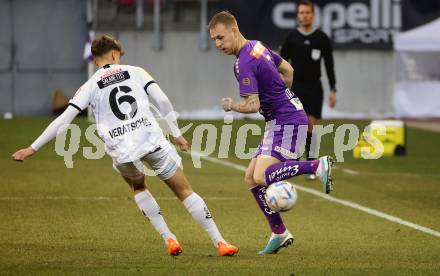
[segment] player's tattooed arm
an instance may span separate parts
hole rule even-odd
[[[241,113],[255,113],[259,111],[260,107],[260,103],[259,99],[258,94],[251,94],[243,98],[245,99],[240,101],[235,101],[231,98],[227,98],[223,99],[223,109],[226,111],[230,111],[232,110]]]
[[[286,87],[291,88],[293,83],[294,71],[293,67],[285,60],[283,59],[278,67],[278,70],[280,74],[282,79],[286,85]]]

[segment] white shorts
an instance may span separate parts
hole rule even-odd
[[[176,170],[180,167],[182,163],[181,158],[173,147],[164,148],[159,147],[152,152],[145,155],[141,158],[137,160],[131,162],[123,163],[113,163],[114,169],[118,171],[121,175],[130,178],[139,178],[144,175],[151,176],[158,176],[162,180],[166,180],[170,178],[175,174]],[[151,169],[150,169],[143,165],[147,163]]]

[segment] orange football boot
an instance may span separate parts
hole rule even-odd
[[[178,241],[171,238],[169,238],[168,241],[168,254],[171,256],[178,256],[181,252],[182,254],[182,248]]]
[[[239,251],[240,250],[236,247],[230,244],[225,242],[219,241],[218,244],[218,249],[221,256],[232,256],[238,253]]]

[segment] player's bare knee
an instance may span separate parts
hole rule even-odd
[[[250,175],[246,174],[244,178],[244,182],[250,187],[254,187],[256,184],[254,180],[253,175]]]
[[[184,180],[183,185],[179,186],[179,188],[176,193],[176,194],[181,201],[193,193],[193,190],[189,182],[188,182],[185,177],[185,182]]]
[[[170,186],[172,190],[178,199],[182,201],[186,198],[193,193],[193,191],[190,185],[182,185],[180,186]]]
[[[135,191],[141,191],[146,189],[146,186],[144,182],[143,181],[141,182],[136,182],[131,185],[132,189]]]
[[[163,181],[171,188],[171,189],[176,196],[182,201],[183,200],[188,196],[193,193],[192,187],[191,186],[189,182],[186,178],[182,171],[179,168],[174,175],[170,178]]]
[[[193,193],[193,191],[190,187],[189,189],[183,189],[176,193],[176,195],[179,199],[179,200],[183,201],[185,199]]]
[[[146,187],[144,180],[144,176],[133,177],[123,176],[123,177],[125,180],[133,190],[134,191],[144,190]]]
[[[254,173],[253,178],[255,184],[260,185],[265,185],[265,178],[264,174],[258,173]]]

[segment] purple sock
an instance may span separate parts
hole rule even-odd
[[[264,214],[271,228],[272,232],[276,234],[280,234],[284,233],[286,229],[281,218],[280,214],[277,212],[272,211],[267,205],[264,197],[266,189],[266,187],[264,186],[259,186],[259,185],[250,189],[261,210]]]
[[[314,174],[319,164],[319,160],[299,161],[292,160],[288,161],[277,163],[268,167],[265,172],[265,179],[267,185],[287,179],[297,175],[306,174]]]

